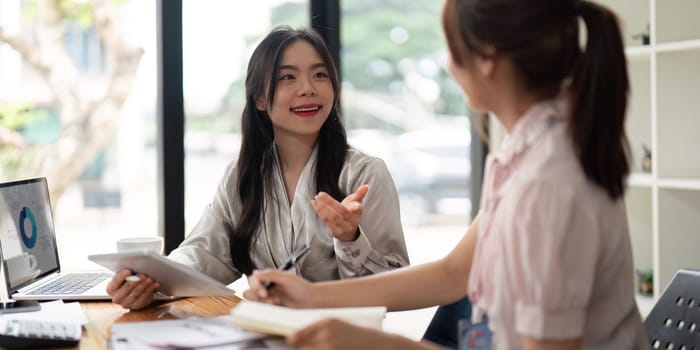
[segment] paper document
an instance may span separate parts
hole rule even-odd
[[[64,323],[77,323],[81,325],[87,325],[87,319],[83,310],[78,302],[73,302],[65,303],[61,300],[55,300],[57,301],[44,302],[40,303],[41,307],[39,311],[3,314],[1,318],[8,320],[14,319],[44,321]]]
[[[304,327],[324,318],[337,318],[359,326],[381,329],[383,320],[387,310],[386,307],[355,307],[333,308],[299,309],[295,309],[244,300],[232,309],[233,323],[242,329],[268,334],[287,336]]]
[[[226,345],[229,349],[236,344],[243,345],[266,337],[258,333],[244,331],[233,326],[231,316],[221,316],[206,318],[193,318],[173,320],[165,320],[138,322],[120,323],[113,324],[111,328],[112,337],[110,342],[112,349],[186,348],[190,349]]]

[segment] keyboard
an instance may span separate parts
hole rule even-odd
[[[63,347],[73,347],[79,344],[82,333],[82,329],[80,325],[76,323],[64,323],[29,320],[10,320],[0,319],[0,347],[5,348],[17,348],[46,347],[50,348]]]
[[[106,279],[111,278],[111,274],[101,273],[77,273],[75,274],[68,274],[43,285],[28,293],[28,295],[44,295],[48,294],[53,295],[67,295],[80,294],[95,286]]]

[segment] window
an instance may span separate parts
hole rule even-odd
[[[45,176],[48,180],[53,208],[55,229],[61,262],[65,269],[85,269],[86,255],[115,251],[117,239],[128,236],[144,236],[157,235],[155,124],[156,74],[155,29],[155,1],[131,0],[117,2],[0,0],[0,130],[0,180],[5,181],[20,178]],[[57,15],[61,20],[55,24],[42,18]]]
[[[237,159],[240,145],[240,120],[245,101],[244,80],[249,57],[258,42],[276,25],[284,24],[296,27],[309,27],[308,1],[290,1],[280,0],[249,2],[222,0],[184,0],[183,5],[183,31],[185,122],[185,210],[186,235],[196,225],[205,207],[211,202],[226,166]]]
[[[471,205],[469,190],[471,167],[469,156],[470,138],[469,121],[462,93],[446,71],[447,50],[440,24],[441,0],[415,2],[362,0],[341,1],[341,61],[343,81],[343,107],[350,143],[363,151],[384,158],[397,186],[401,204],[402,220],[405,230],[434,230],[440,225],[457,223],[463,226],[468,223]]]

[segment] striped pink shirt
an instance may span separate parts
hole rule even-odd
[[[468,287],[469,295],[477,310],[486,313],[493,333],[493,349],[518,349],[522,347],[522,336],[543,340],[582,338],[583,349],[647,349],[645,331],[634,299],[633,264],[624,200],[612,200],[603,189],[586,178],[575,154],[566,126],[566,100],[560,99],[536,103],[522,116],[499,150],[487,158],[477,244]]]

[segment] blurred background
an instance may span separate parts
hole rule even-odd
[[[46,175],[50,187],[59,251],[65,269],[85,269],[88,254],[114,251],[119,237],[159,235],[157,120],[157,2],[153,0],[0,0],[0,177],[2,181]],[[472,203],[469,188],[471,175],[469,118],[459,89],[445,71],[447,54],[439,20],[441,1],[355,0],[340,2],[340,52],[342,80],[342,110],[351,145],[385,160],[399,191],[404,228],[413,262],[432,260],[448,251],[467,228]],[[244,100],[244,75],[249,55],[262,37],[276,24],[310,27],[309,1],[264,0],[252,2],[220,0],[183,0],[182,21],[185,124],[185,232],[189,232],[212,197],[225,167],[237,158],[240,140],[240,116]]]

